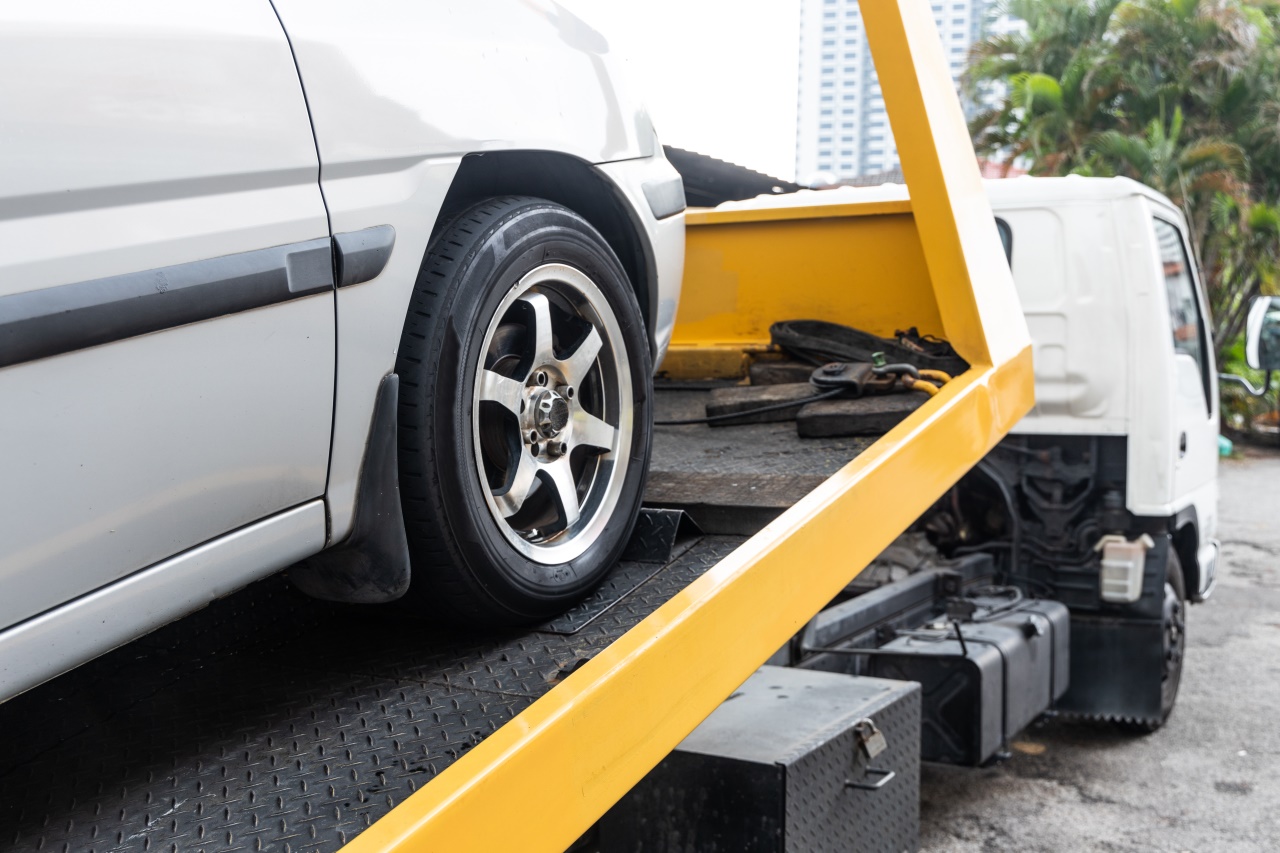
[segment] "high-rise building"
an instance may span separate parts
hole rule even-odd
[[[894,170],[899,167],[897,151],[885,109],[884,101],[866,40],[858,0],[801,0],[796,156],[796,181],[807,184]],[[992,0],[948,0],[931,4],[953,80],[958,86],[971,44],[981,37]]]

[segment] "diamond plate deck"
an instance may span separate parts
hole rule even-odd
[[[604,589],[591,618],[566,635],[543,629],[522,633],[461,635],[432,629],[377,607],[347,607],[306,599],[277,575],[0,706],[0,850],[105,853],[120,851],[334,851],[376,820],[734,549],[741,538],[704,536],[667,565],[622,563],[615,570],[624,588]]]
[[[562,616],[531,631],[466,634],[438,630],[381,606],[346,606],[312,600],[291,588],[283,575],[264,580],[0,706],[0,850],[78,853],[260,851],[308,853],[338,849],[727,555],[743,541],[742,536],[688,536],[680,534],[668,564],[623,560],[594,594]],[[857,439],[799,440],[793,423],[713,429],[699,425],[657,429],[653,470],[689,474],[726,471],[798,475],[817,481],[852,459],[867,443]],[[659,418],[698,416],[705,392],[659,393]]]

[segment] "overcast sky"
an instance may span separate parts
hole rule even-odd
[[[631,81],[641,90],[663,143],[726,159],[788,180],[794,176],[794,159],[799,0],[562,0],[563,4],[605,35],[612,50],[625,58]]]

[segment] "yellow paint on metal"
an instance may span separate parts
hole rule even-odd
[[[878,272],[882,286],[911,288],[916,308],[936,306],[936,314],[916,323],[925,331],[943,330],[972,365],[915,413],[736,551],[484,741],[344,848],[349,853],[380,851],[562,851],[662,758],[901,531],[990,449],[1031,406],[1033,380],[1028,336],[980,185],[963,121],[926,0],[866,0],[862,14],[913,201],[909,210],[878,210],[864,218],[880,237],[863,241],[846,222],[859,216],[807,213],[779,219],[773,211],[722,217],[716,212],[691,214],[691,253],[681,311],[686,348],[758,347],[771,322],[799,315],[765,313],[765,276],[716,259],[717,242],[725,257],[750,255],[771,269],[773,288],[798,293],[830,286],[829,318],[882,332],[900,316],[896,299],[872,302],[885,316],[868,319],[851,310]],[[809,258],[774,258],[781,245],[808,247]],[[706,296],[705,289],[736,302],[726,306]],[[796,297],[805,308],[829,296]],[[769,297],[774,310],[786,308],[785,296]],[[859,242],[860,252],[847,251],[844,240]]]
[[[783,319],[821,319],[852,325],[883,335],[892,335],[895,329],[915,324],[923,334],[942,334],[944,328],[932,289],[925,254],[913,216],[909,211],[883,211],[880,205],[844,205],[712,212],[687,225],[685,283],[665,369],[692,379],[679,365],[689,358],[689,352],[705,348],[767,348],[770,324]]]

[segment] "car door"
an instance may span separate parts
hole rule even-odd
[[[0,629],[242,526],[323,494],[331,429],[335,336],[331,248],[307,109],[287,40],[268,0],[173,3],[166,0],[51,0],[4,6],[0,13],[0,238],[0,590]]]
[[[1174,401],[1173,445],[1175,453],[1173,502],[1180,507],[1187,504],[1198,490],[1215,482],[1218,455],[1217,438],[1217,402],[1212,379],[1216,374],[1207,326],[1205,310],[1184,236],[1176,225],[1157,217],[1154,223],[1165,289],[1174,357],[1172,362]]]

